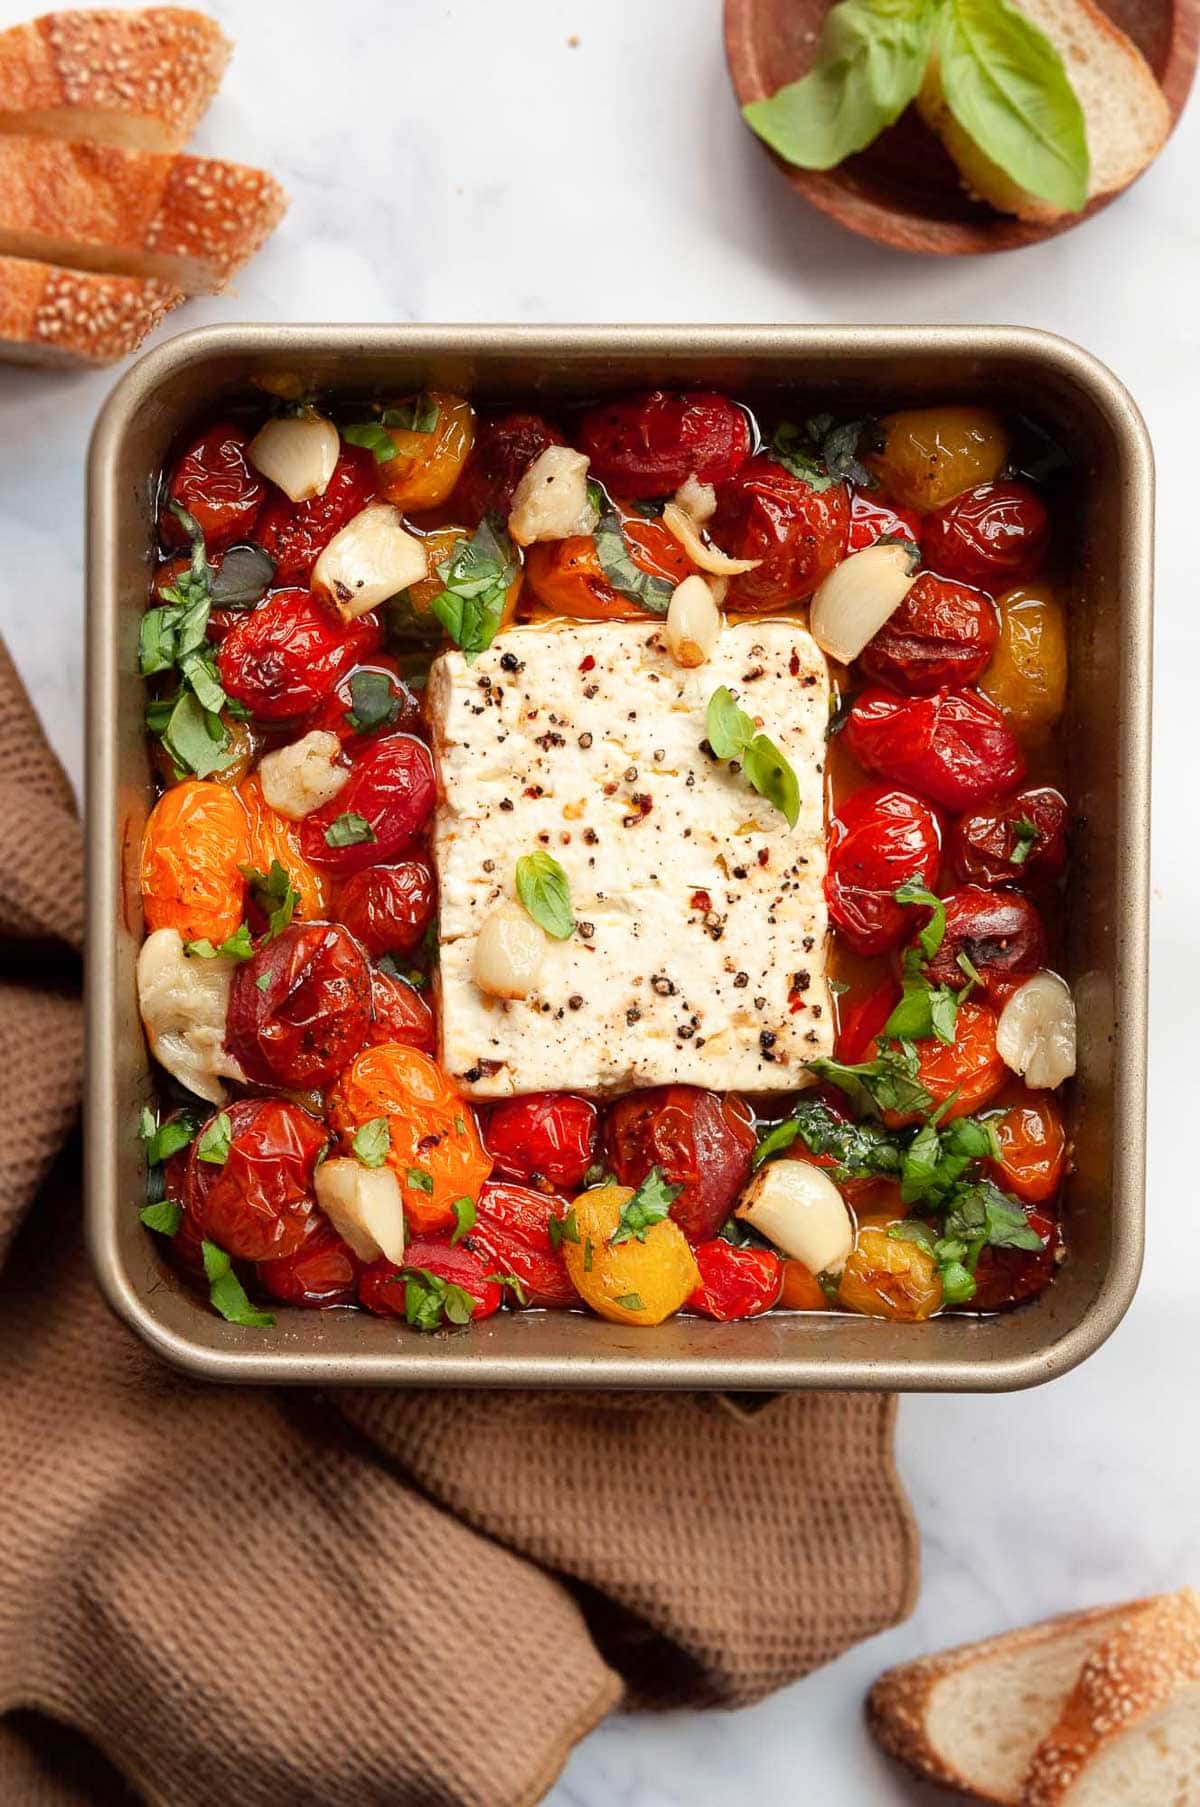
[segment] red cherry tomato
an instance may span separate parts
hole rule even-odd
[[[839,1024],[835,1051],[836,1059],[847,1064],[857,1064],[867,1058],[869,1046],[881,1033],[901,995],[901,988],[894,979],[889,978],[864,997],[844,999],[839,1010]],[[823,1164],[815,1157],[809,1157],[817,1164]],[[819,1095],[828,1100],[823,1090]]]
[[[226,421],[211,426],[178,460],[167,483],[167,501],[178,503],[191,514],[203,533],[208,551],[224,547],[236,540],[249,538],[266,494],[266,484],[249,463],[246,454],[249,439],[240,427]],[[161,513],[161,532],[166,543],[175,547],[188,544],[188,534],[168,506]]]
[[[344,445],[324,494],[296,503],[279,491],[274,491],[260,518],[254,538],[276,565],[276,581],[280,584],[306,584],[320,552],[337,533],[376,496],[376,462],[370,450]]]
[[[735,1093],[720,1094],[684,1085],[672,1085],[630,1094],[611,1106],[606,1121],[606,1142],[612,1166],[619,1184],[636,1187],[658,1166],[668,1183],[683,1186],[669,1213],[692,1242],[710,1238],[728,1217],[738,1193],[748,1178],[756,1139],[751,1111]]]
[[[383,632],[376,616],[368,613],[345,627],[304,590],[281,590],[243,618],[223,637],[216,657],[224,690],[262,721],[285,721],[311,711],[325,698],[343,674],[378,648]]]
[[[421,1269],[469,1294],[474,1302],[470,1317],[477,1320],[490,1316],[500,1307],[502,1286],[486,1278],[488,1270],[480,1256],[463,1245],[452,1247],[446,1242],[430,1237],[415,1237],[407,1244],[405,1268],[398,1268],[385,1260],[376,1261],[361,1271],[358,1296],[361,1304],[379,1316],[404,1316],[406,1312],[407,1279],[411,1276],[417,1289],[422,1287]]]
[[[1032,576],[1043,559],[1050,536],[1050,519],[1043,501],[1033,489],[1020,482],[998,482],[975,486],[925,517],[922,530],[923,561],[940,575],[998,593]]]
[[[1029,1203],[1040,1204],[1050,1200],[1058,1190],[1067,1168],[1067,1138],[1060,1109],[1050,1095],[1029,1093],[1018,1102],[990,1117],[1001,1151],[999,1160],[988,1164],[990,1174],[1004,1190]]]
[[[909,880],[930,887],[939,869],[941,836],[937,818],[927,804],[901,790],[884,785],[866,785],[851,793],[830,822],[825,890],[831,919],[852,951],[866,955],[879,954],[898,944],[916,918],[914,907],[898,904],[892,894]]]
[[[930,982],[960,990],[969,977],[958,958],[965,955],[983,982],[983,995],[995,1000],[1007,991],[1009,981],[1034,973],[1045,964],[1047,948],[1044,928],[1034,904],[1017,892],[968,886],[945,896],[946,930],[940,947],[925,969]]]
[[[951,863],[960,878],[981,885],[998,885],[1058,878],[1066,863],[1067,802],[1060,792],[1050,787],[1030,787],[1017,792],[994,807],[963,816],[954,824],[949,847]]]
[[[737,1247],[721,1239],[700,1242],[693,1251],[700,1274],[700,1283],[686,1300],[686,1308],[721,1322],[754,1317],[772,1309],[779,1301],[783,1284],[783,1262],[773,1251],[749,1246]]]
[[[373,866],[352,875],[339,889],[334,914],[372,955],[412,953],[420,944],[436,908],[436,882],[431,868],[425,861],[412,859],[390,866]]]
[[[485,1141],[499,1175],[526,1182],[545,1181],[569,1191],[579,1188],[596,1155],[598,1119],[596,1106],[582,1097],[563,1093],[542,1093],[523,1096],[501,1103],[492,1110],[485,1125]]]
[[[324,1125],[294,1104],[275,1098],[240,1098],[225,1108],[230,1137],[227,1159],[221,1164],[204,1160],[200,1152],[205,1130],[193,1142],[188,1169],[189,1208],[201,1235],[234,1258],[256,1261],[292,1254],[305,1242],[314,1205],[312,1178],[317,1157],[329,1138]],[[217,1123],[214,1115],[204,1129]]]
[[[169,1250],[174,1265],[195,1278],[204,1278],[201,1231],[190,1209],[190,1194],[188,1174],[191,1145],[188,1144],[167,1160],[162,1169],[164,1196],[181,1207],[182,1215],[174,1236],[170,1239]]]
[[[259,1263],[256,1270],[258,1280],[268,1295],[281,1302],[307,1308],[317,1308],[355,1304],[361,1263],[328,1223],[313,1213],[313,1231],[294,1253]]]
[[[319,1088],[331,1080],[362,1044],[371,1014],[371,975],[364,953],[342,926],[328,923],[293,923],[236,970],[231,988],[227,1022],[227,1046],[252,1081],[301,1089]]]
[[[847,555],[875,544],[881,537],[909,539],[917,545],[920,541],[920,517],[915,510],[876,500],[867,492],[855,491],[851,500],[851,510],[846,550]]]
[[[568,1210],[567,1200],[513,1184],[488,1182],[482,1187],[477,1204],[477,1217],[469,1237],[471,1247],[480,1255],[487,1272],[514,1277],[520,1284],[526,1305],[561,1310],[578,1304],[578,1294],[567,1273],[561,1247],[555,1248],[550,1239],[549,1218],[562,1219]]]
[[[987,1247],[981,1251],[975,1270],[976,1291],[973,1297],[961,1310],[976,1312],[1004,1310],[1034,1297],[1046,1287],[1054,1275],[1061,1238],[1059,1228],[1050,1215],[1034,1206],[1026,1207],[1027,1225],[1044,1239],[1043,1247],[1038,1251]]]
[[[516,411],[478,423],[472,448],[447,506],[455,519],[474,529],[489,510],[507,520],[515,490],[525,470],[548,446],[565,444],[562,435],[539,415]]]
[[[743,465],[738,475],[718,488],[718,506],[711,525],[715,542],[730,556],[760,560],[757,569],[733,577],[727,598],[730,609],[752,612],[776,610],[808,598],[845,555],[850,517],[849,494],[841,482],[819,491],[767,457],[758,456]]]
[[[991,1100],[1005,1083],[1009,1073],[997,1050],[995,1041],[997,1014],[990,1006],[970,999],[958,1007],[953,1044],[947,1044],[934,1037],[913,1042],[918,1058],[918,1081],[937,1105],[946,1104],[953,1094],[958,1094],[943,1113],[942,1122],[970,1114]],[[919,1120],[920,1113],[905,1114],[885,1110],[883,1119],[894,1127]],[[871,1059],[876,1050],[874,1043],[867,1053]]]
[[[1024,760],[1007,721],[988,699],[973,690],[941,691],[929,697],[901,697],[881,689],[868,689],[857,698],[843,731],[847,748],[860,765],[956,812],[992,801],[1019,783],[1024,774]]]
[[[435,1053],[437,1042],[436,1028],[431,1008],[419,990],[406,982],[372,968],[371,977],[373,1016],[364,1036],[364,1042],[373,1045],[396,1042],[430,1055]]]
[[[920,574],[898,609],[861,652],[859,666],[871,680],[904,692],[927,694],[946,686],[973,684],[991,660],[999,635],[998,615],[990,596],[926,572]]]
[[[303,820],[300,847],[307,858],[338,875],[346,876],[372,865],[393,863],[411,850],[428,825],[436,800],[436,785],[430,752],[423,743],[408,735],[392,735],[370,747],[356,762],[349,780],[331,802]],[[367,824],[369,838],[340,845],[334,825],[342,816],[357,817]]]
[[[672,494],[693,474],[704,484],[721,484],[734,476],[750,456],[751,438],[748,418],[742,409],[722,395],[701,391],[674,393],[659,390],[594,407],[583,417],[577,441],[590,458],[592,474],[624,498],[636,500]]]
[[[348,750],[354,752],[366,745],[369,739],[392,733],[421,733],[422,721],[420,702],[406,682],[396,661],[383,654],[354,665],[342,674],[309,720],[308,727],[335,734],[340,740],[349,744]],[[375,726],[349,719],[354,715],[354,686],[364,674],[381,677],[388,683],[389,698],[388,717]]]

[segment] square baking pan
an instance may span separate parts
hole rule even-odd
[[[1096,1349],[1119,1322],[1136,1288],[1143,1243],[1153,479],[1151,448],[1138,410],[1112,373],[1079,348],[1047,334],[1016,328],[344,326],[213,327],[178,336],[140,360],[120,381],[95,427],[89,471],[87,1211],[95,1269],[112,1307],[165,1358],[195,1375],[230,1382],[717,1389],[861,1388],[1000,1391],[1058,1377]],[[746,398],[844,414],[953,400],[987,401],[1042,425],[1068,452],[1072,474],[1060,516],[1070,537],[1069,794],[1076,826],[1067,965],[1079,1012],[1079,1069],[1071,1104],[1076,1164],[1064,1201],[1068,1262],[1038,1301],[991,1318],[948,1315],[916,1326],[826,1313],[773,1314],[736,1324],[680,1316],[649,1332],[578,1314],[504,1312],[467,1331],[421,1335],[363,1312],[279,1309],[273,1330],[241,1328],[218,1319],[174,1274],[138,1218],[146,1172],[137,1121],[153,1087],[135,999],[135,962],[142,932],[137,853],[152,794],[136,651],[154,541],[155,479],[176,437],[198,414],[266,387],[284,394],[297,379],[304,388],[354,395],[437,387],[465,392],[483,403],[523,401],[540,407],[657,384],[722,388]]]

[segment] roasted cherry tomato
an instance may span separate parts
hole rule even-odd
[[[270,808],[264,799],[258,773],[253,773],[236,788],[246,814],[248,837],[247,866],[265,875],[269,874],[273,863],[278,862],[287,873],[292,886],[300,896],[294,912],[297,918],[313,921],[326,915],[331,889],[329,877],[308,861],[301,850],[300,825]],[[251,922],[252,930],[259,933],[267,926],[265,920]]]
[[[540,416],[530,413],[512,412],[478,423],[473,445],[450,501],[456,516],[473,529],[485,515],[491,510],[507,521],[515,491],[524,471],[548,446],[565,444],[562,435]]]
[[[827,1310],[831,1308],[831,1301],[826,1295],[817,1278],[805,1264],[794,1258],[786,1258],[782,1264],[782,1285],[778,1305],[783,1310]]]
[[[387,866],[373,866],[354,874],[340,886],[334,914],[372,955],[409,954],[419,946],[436,908],[436,882],[431,868],[425,860],[414,859]]]
[[[266,493],[266,484],[249,463],[247,456],[248,437],[240,427],[226,421],[211,426],[178,460],[167,484],[167,500],[181,505],[192,516],[203,533],[207,550],[222,548],[239,539],[249,539]],[[187,545],[188,534],[169,507],[163,507],[160,524],[164,540],[172,546]]]
[[[544,1182],[571,1192],[579,1188],[596,1157],[598,1126],[597,1106],[582,1097],[564,1093],[537,1093],[518,1097],[499,1104],[490,1113],[485,1124],[485,1139],[497,1172],[505,1177],[530,1183]]]
[[[419,400],[437,410],[437,420],[428,432],[393,427],[386,427],[397,453],[376,466],[376,483],[379,496],[411,514],[437,507],[447,499],[459,479],[474,439],[474,412],[464,397],[434,390]]]
[[[409,852],[429,824],[436,800],[436,785],[430,752],[423,743],[408,735],[391,735],[370,747],[356,762],[349,780],[332,801],[303,820],[301,847],[310,860],[342,877],[372,865],[393,863]],[[363,838],[345,839],[346,833]]]
[[[141,889],[147,930],[174,927],[185,941],[207,939],[217,946],[236,931],[243,916],[245,883],[239,867],[250,858],[246,816],[238,797],[227,788],[208,781],[189,780],[169,788],[157,801],[147,821],[141,849]]]
[[[957,1094],[943,1113],[942,1122],[973,1113],[991,1100],[1005,1083],[1009,1073],[995,1046],[997,1012],[986,1004],[969,999],[958,1007],[953,1045],[932,1037],[913,1042],[918,1058],[917,1080],[938,1107]],[[907,1114],[885,1111],[885,1121],[894,1126],[918,1120],[920,1113]]]
[[[892,893],[910,880],[930,887],[936,878],[940,862],[941,835],[938,820],[927,804],[901,790],[885,785],[865,785],[850,794],[831,821],[828,834],[828,860],[825,888],[831,919],[852,950],[867,955],[882,953],[899,943],[916,917],[914,907],[897,904]]]
[[[846,549],[847,555],[875,544],[882,537],[907,539],[918,545],[920,541],[920,519],[915,510],[878,500],[868,492],[858,490],[853,493]]]
[[[174,1235],[164,1246],[169,1252],[173,1265],[194,1278],[204,1278],[202,1234],[190,1207],[190,1191],[188,1176],[191,1147],[190,1142],[168,1159],[162,1166],[163,1196],[180,1207],[182,1215]]]
[[[311,1233],[294,1253],[259,1263],[256,1271],[259,1282],[269,1295],[280,1302],[307,1308],[352,1305],[356,1302],[358,1279],[361,1263],[328,1223],[313,1213]]]
[[[931,696],[903,698],[882,689],[869,689],[858,696],[843,731],[847,748],[864,769],[908,787],[937,804],[959,811],[994,800],[1019,783],[1024,774],[1024,761],[1010,728],[993,704],[973,690],[943,690]]]
[[[881,1033],[901,996],[901,986],[890,977],[865,996],[850,996],[840,1001],[838,1030],[835,1051],[836,1059],[847,1064],[857,1064],[866,1058],[871,1044]]]
[[[780,1300],[783,1283],[783,1262],[773,1251],[751,1246],[739,1247],[720,1239],[699,1242],[693,1251],[700,1274],[700,1284],[687,1299],[685,1308],[722,1322],[754,1317],[772,1309]]]
[[[329,1082],[362,1043],[371,1013],[371,978],[365,955],[350,935],[336,923],[292,924],[236,969],[231,987],[225,1043],[248,1077],[261,1084],[285,1086],[299,1090],[318,1088]]]
[[[383,653],[355,665],[341,676],[309,720],[307,727],[332,733],[348,745],[348,752],[357,752],[370,738],[393,733],[420,733],[422,723],[420,702],[405,680],[397,662]],[[355,713],[355,689],[364,686],[359,692],[365,697],[369,713],[364,721]],[[378,708],[385,683],[387,690],[383,709]]]
[[[1027,1202],[1037,1204],[1050,1200],[1058,1190],[1067,1168],[1067,1139],[1060,1108],[1048,1093],[1028,1093],[1018,1102],[989,1117],[998,1139],[1001,1152],[999,1160],[988,1164],[991,1174],[1004,1190]]]
[[[1046,963],[1046,936],[1038,911],[1028,899],[1014,891],[967,886],[944,897],[946,929],[940,948],[925,968],[930,982],[960,990],[970,975],[958,961],[964,956],[981,979],[983,995],[1000,1001],[1011,987],[1010,981],[1031,975]]]
[[[999,642],[989,666],[980,680],[980,688],[1004,715],[1018,735],[1034,739],[1044,736],[1057,723],[1065,707],[1067,684],[1067,623],[1062,605],[1048,585],[1040,584],[1011,590],[997,599],[1000,622]]]
[[[959,1309],[971,1312],[986,1312],[1002,1310],[1024,1302],[1044,1290],[1054,1275],[1061,1238],[1059,1227],[1050,1215],[1034,1206],[1026,1206],[1026,1215],[1028,1226],[1044,1239],[1041,1250],[985,1247],[980,1253],[974,1274],[977,1289],[972,1299]]]
[[[234,1258],[257,1261],[293,1254],[305,1242],[314,1205],[312,1181],[317,1156],[326,1144],[327,1132],[320,1122],[294,1104],[275,1098],[237,1099],[209,1121],[193,1143],[188,1168],[189,1207],[202,1236]],[[228,1120],[229,1146],[224,1163],[203,1159],[201,1148],[222,1114]]]
[[[280,586],[306,584],[321,551],[347,523],[375,498],[376,468],[373,454],[366,449],[344,445],[324,494],[296,503],[281,492],[274,492],[260,516],[254,539],[275,563],[275,581]]]
[[[378,649],[383,633],[377,617],[369,613],[344,626],[305,590],[293,589],[276,592],[269,600],[239,621],[220,643],[217,660],[223,688],[260,720],[273,722],[289,720],[314,710],[349,669]]]
[[[407,982],[372,968],[372,1019],[364,1038],[373,1045],[395,1041],[429,1055],[435,1054],[437,1042],[436,1027],[431,1009],[421,992]]]
[[[956,873],[964,880],[983,885],[998,885],[1058,878],[1066,862],[1067,803],[1059,791],[1049,787],[1030,787],[1017,792],[993,808],[964,815],[954,825],[948,850]]]
[[[808,598],[846,554],[851,505],[845,484],[838,482],[820,491],[766,456],[756,456],[717,491],[717,510],[711,524],[714,540],[731,557],[759,560],[757,568],[731,578],[727,599],[729,608],[753,613],[779,610]]]
[[[618,1100],[609,1110],[605,1128],[608,1154],[620,1185],[637,1188],[656,1166],[669,1184],[683,1187],[671,1206],[670,1214],[693,1243],[712,1237],[731,1212],[736,1197],[749,1176],[756,1139],[751,1111],[735,1093],[720,1094],[684,1085],[671,1085],[630,1094]]]
[[[1049,540],[1050,520],[1044,504],[1034,489],[1021,482],[981,483],[930,514],[923,523],[922,544],[924,562],[940,575],[996,592],[1031,576],[1042,562]]]
[[[635,501],[672,494],[692,475],[705,484],[719,484],[734,476],[750,455],[751,437],[747,414],[725,396],[707,392],[672,393],[659,390],[598,406],[585,414],[579,428],[578,445],[590,458],[592,474],[618,494]]]
[[[469,1295],[474,1302],[470,1314],[473,1321],[490,1316],[501,1306],[502,1286],[487,1277],[488,1270],[480,1256],[461,1244],[453,1247],[444,1241],[418,1236],[407,1245],[405,1268],[397,1268],[385,1260],[376,1261],[362,1271],[359,1282],[359,1302],[368,1309],[381,1316],[406,1316],[411,1288],[413,1308],[431,1311],[433,1322],[413,1319],[430,1329],[454,1322],[445,1316],[443,1304],[440,1308],[436,1279]],[[435,1275],[435,1284],[432,1288],[424,1276]]]
[[[329,1098],[330,1119],[349,1146],[359,1127],[383,1115],[389,1119],[390,1143],[387,1158],[401,1185],[406,1219],[417,1234],[455,1228],[454,1202],[465,1196],[475,1200],[492,1164],[483,1148],[470,1104],[460,1095],[434,1061],[410,1047],[392,1043],[365,1048],[338,1078]]]
[[[988,595],[923,571],[899,607],[858,657],[861,670],[874,681],[902,692],[926,694],[948,686],[963,686],[975,683],[995,651],[999,630],[996,608]]]
[[[553,613],[584,619],[648,619],[643,606],[615,591],[603,574],[593,536],[571,536],[563,540],[535,543],[525,553],[525,577],[529,590],[543,607]],[[659,520],[632,516],[623,517],[622,524],[631,559],[640,569],[677,585],[695,569],[677,540]]]
[[[568,1275],[559,1239],[557,1246],[550,1237],[549,1219],[563,1220],[568,1208],[566,1200],[512,1183],[485,1183],[478,1198],[476,1221],[469,1235],[470,1245],[481,1257],[488,1272],[516,1279],[522,1292],[509,1301],[544,1308],[567,1308],[578,1304],[578,1294]]]
[[[1008,455],[1008,436],[1003,420],[989,408],[973,406],[944,405],[923,409],[905,410],[884,418],[880,423],[882,451],[867,454],[866,460],[890,498],[920,511],[936,508],[969,487],[992,481],[1003,467]]]
[[[942,1303],[942,1284],[932,1252],[919,1243],[891,1237],[883,1224],[860,1227],[855,1245],[842,1271],[836,1300],[847,1310],[899,1322],[917,1322],[928,1318]]]

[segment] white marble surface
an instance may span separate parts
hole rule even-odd
[[[1189,1125],[1195,1113],[1191,1028],[1200,1009],[1196,924],[1200,839],[1195,832],[1197,391],[1200,387],[1199,103],[1137,191],[1076,233],[1003,258],[938,263],[899,256],[847,237],[793,197],[739,125],[722,61],[719,0],[321,0],[209,0],[239,45],[228,80],[197,140],[199,147],[271,166],[295,197],[284,227],[230,295],[189,305],[166,330],[213,320],[844,321],[1023,322],[1073,336],[1111,363],[1143,405],[1156,443],[1160,482],[1155,884],[1148,1259],[1140,1297],[1112,1341],[1080,1371],[1035,1393],[995,1399],[912,1397],[900,1409],[899,1460],[924,1534],[924,1587],[912,1620],[760,1707],[732,1716],[608,1722],[575,1755],[550,1799],[554,1807],[693,1807],[745,1802],[896,1803],[923,1798],[875,1756],[860,1727],[862,1689],[886,1662],[1050,1612],[1200,1579],[1200,1440],[1196,1435],[1196,1173]],[[82,470],[87,433],[111,379],[0,371],[0,621],[71,775],[81,770]],[[28,10],[2,0],[0,25]]]

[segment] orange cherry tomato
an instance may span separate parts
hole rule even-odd
[[[972,1113],[992,1099],[1005,1081],[1008,1071],[996,1048],[996,1011],[970,999],[958,1009],[954,1044],[947,1044],[933,1037],[913,1043],[919,1060],[918,1080],[938,1106],[958,1093],[943,1115],[943,1122]],[[884,1113],[885,1122],[894,1127],[919,1120],[920,1113],[902,1114],[890,1111]]]
[[[830,1308],[830,1303],[816,1277],[804,1263],[794,1258],[788,1258],[783,1261],[782,1287],[778,1303],[781,1309],[794,1310],[825,1310]]]
[[[456,484],[474,440],[474,412],[463,397],[435,390],[422,399],[437,407],[437,421],[429,433],[392,427],[386,428],[398,450],[396,456],[378,464],[376,480],[379,496],[410,513],[435,508],[446,500]]]
[[[249,847],[245,862],[266,875],[275,860],[286,870],[301,899],[295,909],[296,918],[311,920],[325,917],[328,912],[332,886],[329,877],[309,862],[300,848],[300,825],[270,808],[265,800],[258,775],[254,773],[235,788],[247,818]]]
[[[525,554],[525,579],[532,594],[550,613],[584,619],[647,620],[647,611],[636,602],[617,593],[603,575],[593,536],[573,536],[559,541],[534,543]],[[642,570],[677,585],[695,569],[680,545],[659,520],[634,515],[623,518],[622,524],[633,562]]]
[[[1059,1106],[1050,1095],[1031,1094],[990,1119],[1001,1148],[1000,1160],[989,1164],[989,1170],[1001,1187],[1028,1203],[1042,1203],[1053,1197],[1060,1185],[1067,1167],[1067,1138]]]
[[[141,886],[147,931],[174,927],[185,941],[207,939],[217,946],[235,932],[242,920],[245,885],[239,866],[250,858],[246,815],[237,796],[228,788],[209,781],[189,780],[172,787],[159,798],[147,821],[141,852]]]
[[[430,1057],[399,1043],[384,1043],[362,1050],[337,1079],[329,1098],[329,1117],[348,1147],[359,1128],[382,1115],[389,1120],[390,1144],[387,1159],[400,1182],[406,1218],[413,1232],[422,1234],[454,1227],[456,1220],[452,1205],[464,1196],[475,1199],[492,1166],[483,1147],[472,1109]]]

